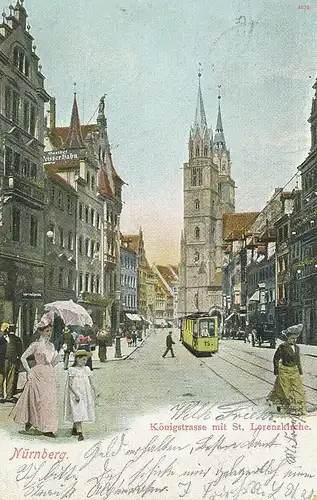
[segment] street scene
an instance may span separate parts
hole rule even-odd
[[[95,1],[93,6],[73,0],[62,4],[39,0],[19,0],[3,8],[0,38],[0,435],[7,447],[1,459],[5,476],[12,469],[12,478],[0,486],[0,500],[14,487],[18,497],[46,497],[99,499],[162,498],[253,500],[258,498],[316,500],[315,476],[309,456],[315,456],[317,404],[317,121],[316,36],[317,15],[311,5],[241,0],[225,0],[168,2],[156,0]],[[52,465],[46,454],[62,457]]]
[[[101,364],[96,353],[93,358],[93,375],[100,394],[96,402],[96,422],[85,424],[85,438],[90,439],[104,437],[120,432],[126,432],[133,428],[134,422],[140,415],[151,415],[179,404],[190,403],[194,401],[211,404],[232,405],[237,408],[242,405],[254,405],[254,410],[262,411],[269,410],[277,419],[279,415],[274,407],[270,407],[266,401],[274,383],[272,364],[272,350],[268,348],[260,349],[242,341],[228,340],[221,340],[219,352],[211,357],[197,357],[178,340],[179,332],[174,328],[172,336],[175,341],[174,351],[175,359],[169,354],[164,358],[166,329],[158,329],[150,334],[135,348],[127,346],[126,340],[122,341],[122,359],[115,358],[115,347],[107,348],[107,362]],[[307,347],[302,350],[303,382],[306,395],[308,412],[312,413],[317,410],[316,372],[317,368],[317,348]],[[57,375],[59,426],[56,442],[72,442],[70,427],[63,420],[64,391],[66,380],[66,373],[62,362],[57,365]],[[20,435],[29,442],[35,439],[47,439],[34,430],[29,433],[18,427],[9,416],[13,406],[7,403],[0,406],[1,427],[6,429],[12,437],[20,431]],[[19,388],[23,388],[25,377],[22,373]]]

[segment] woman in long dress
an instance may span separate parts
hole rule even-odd
[[[286,341],[280,345],[276,351],[273,359],[274,371],[276,378],[274,386],[267,399],[277,406],[278,411],[284,410],[284,412],[293,415],[305,415],[307,411],[306,406],[305,394],[303,384],[301,379],[302,371],[299,348],[296,344],[297,337],[299,336],[303,328],[302,323],[288,328],[284,333],[286,337]]]
[[[16,405],[13,410],[13,419],[20,424],[24,424],[27,432],[32,426],[48,437],[55,437],[58,427],[57,391],[54,367],[59,361],[59,356],[50,340],[52,333],[52,327],[49,323],[38,327],[38,332],[40,336],[39,340],[31,343],[22,356],[21,361],[27,373],[27,380],[22,393]],[[27,359],[33,355],[35,359],[35,366],[30,369]]]

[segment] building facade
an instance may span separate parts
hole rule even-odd
[[[122,207],[121,192],[123,182],[114,169],[107,132],[104,97],[101,98],[99,105],[97,123],[89,125],[80,125],[76,94],[75,94],[69,127],[56,127],[56,118],[55,99],[51,99],[50,114],[50,123],[46,131],[45,164],[75,189],[78,195],[76,232],[74,246],[76,253],[76,300],[86,307],[98,327],[111,327],[114,336],[119,327],[120,295],[120,215]]]
[[[44,304],[44,212],[45,198],[44,193],[43,152],[44,104],[50,99],[44,87],[44,78],[27,21],[27,13],[22,2],[17,1],[15,7],[10,5],[8,15],[3,14],[0,26],[0,131],[2,147],[0,153],[0,236],[1,240],[0,257],[0,319],[18,324],[18,332],[26,346],[33,331],[37,310]]]
[[[208,127],[202,95],[199,75],[198,97],[194,125],[190,128],[189,145],[189,161],[184,164],[183,188],[184,192],[184,217],[183,230],[181,238],[181,253],[180,278],[178,299],[179,303],[178,307],[180,316],[197,311],[209,312],[217,309],[220,315],[223,307],[222,294],[222,217],[224,212],[235,212],[235,184],[231,177],[231,166],[230,153],[226,145],[222,124],[220,105],[220,99],[215,136],[213,137],[212,130]]]
[[[127,320],[134,321],[137,313],[138,297],[137,298],[138,284],[138,255],[133,249],[129,248],[129,243],[123,241],[120,250],[121,272],[121,303],[120,324],[127,324],[126,318]]]
[[[155,300],[155,318],[154,322],[158,325],[170,326],[174,325],[177,326],[178,310],[178,287],[179,283],[178,270],[177,266],[165,265],[159,265],[153,264],[152,268],[155,278],[155,289],[156,293]]]

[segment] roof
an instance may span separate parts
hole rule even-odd
[[[246,234],[250,227],[256,219],[261,212],[243,212],[241,213],[225,213],[223,216],[223,221],[222,236],[224,241],[234,241],[239,239],[245,234]]]
[[[122,242],[127,243],[128,243],[130,249],[134,250],[137,253],[139,253],[140,237],[139,233],[138,235],[122,235]]]
[[[207,123],[205,110],[202,96],[200,78],[200,72],[199,75],[199,81],[198,92],[196,109],[194,125],[194,129],[199,129],[201,133],[204,133],[207,128]]]
[[[61,176],[57,173],[53,172],[48,169],[45,168],[48,178],[53,182],[55,182],[65,189],[73,192],[73,194],[77,195],[77,192],[75,188],[70,184]]]
[[[171,285],[177,281],[172,271],[169,266],[160,265],[156,265],[156,267],[159,272],[168,284]]]
[[[49,138],[52,144],[56,148],[60,148],[65,147],[65,143],[67,139],[69,131],[69,127],[56,127],[50,130],[49,134]],[[89,133],[99,131],[99,128],[97,124],[91,124],[87,125],[80,125],[82,138],[85,140]]]
[[[76,94],[75,92],[72,111],[70,125],[66,139],[64,142],[64,147],[69,148],[85,148],[85,147],[82,135],[80,122],[77,101]]]
[[[218,114],[216,128],[215,132],[214,141],[216,143],[225,145],[225,140],[223,130],[222,120],[221,115],[220,101],[220,97],[219,95],[219,99]]]

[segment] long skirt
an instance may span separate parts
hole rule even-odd
[[[50,365],[46,365],[38,364],[32,368],[28,375],[28,379],[25,385],[22,393],[18,401],[13,410],[12,414],[14,421],[20,424],[30,423],[35,428],[42,432],[51,432],[56,433],[58,428],[57,394],[56,381],[56,377],[54,372],[54,368]]]
[[[99,359],[101,362],[105,362],[107,358],[107,347],[106,343],[100,343],[99,341],[99,350],[98,348]]]
[[[305,394],[303,385],[299,371],[297,366],[290,366],[279,365],[279,373],[275,381],[273,389],[268,396],[268,400],[280,407],[287,413],[297,415],[304,415],[307,413],[306,406]]]

